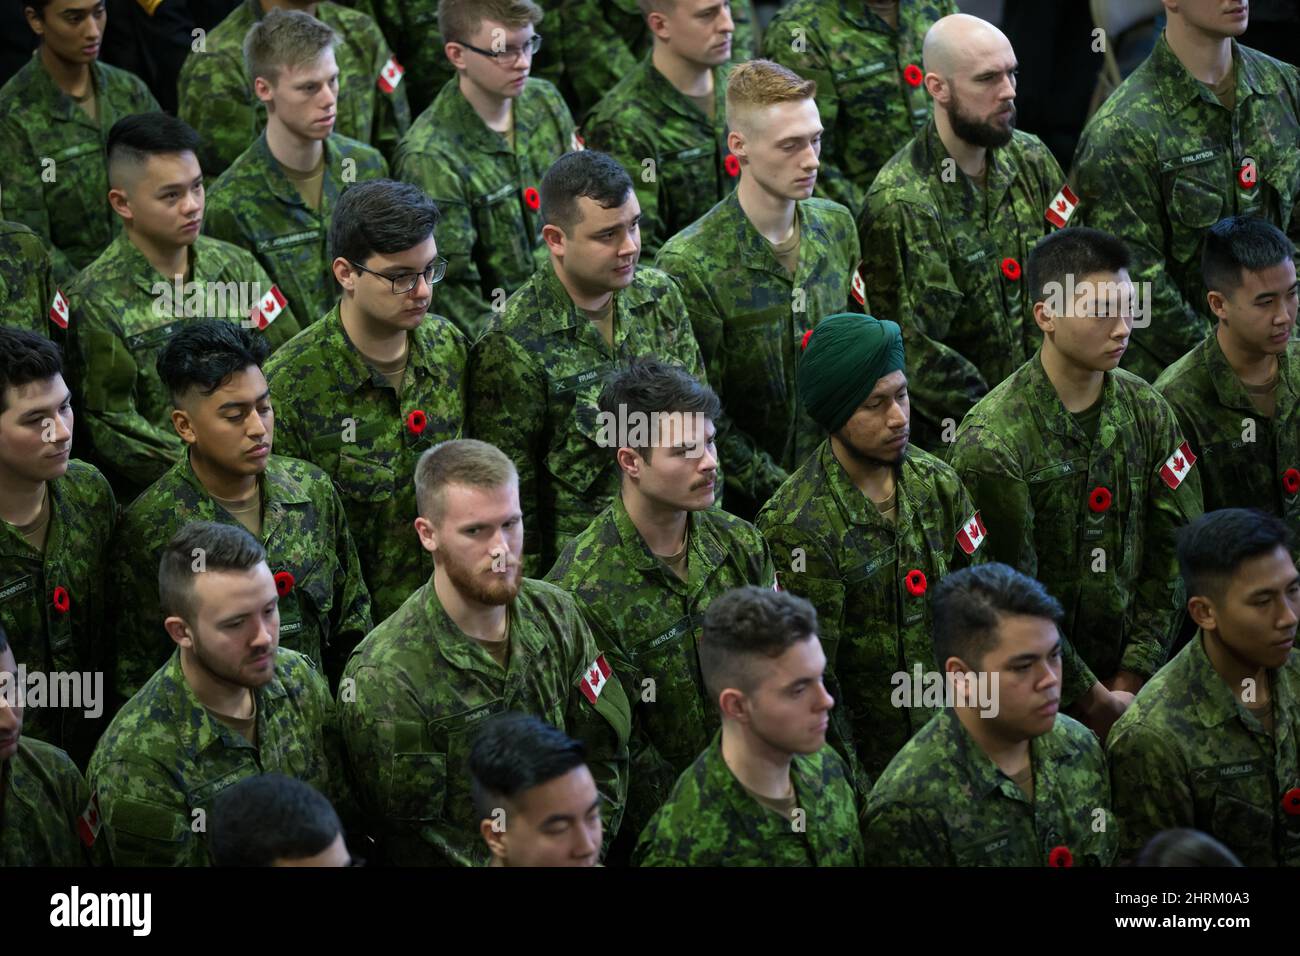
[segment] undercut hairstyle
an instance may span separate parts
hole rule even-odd
[[[653,449],[652,443],[663,438],[652,425],[676,419],[679,427],[685,422],[687,416],[701,416],[716,422],[721,413],[721,403],[715,392],[681,369],[652,356],[636,358],[625,368],[615,373],[606,383],[597,402],[599,411],[605,416],[611,417],[616,426],[639,421],[646,423],[644,429],[635,429],[628,424],[627,434],[616,437],[612,450],[616,457],[620,446],[617,441],[645,436],[645,444],[629,442],[625,447],[633,447],[646,461],[650,460]]]
[[[327,51],[337,46],[340,36],[327,24],[304,11],[273,8],[249,29],[243,41],[242,51],[250,86],[259,75],[273,85],[277,84],[282,69],[303,67],[313,64]]]
[[[1270,554],[1280,547],[1291,549],[1292,536],[1286,525],[1276,516],[1256,509],[1228,508],[1206,513],[1177,531],[1177,553],[1181,575],[1188,597],[1200,596],[1218,600],[1224,595],[1237,571],[1245,561]]]
[[[556,226],[568,233],[582,219],[578,203],[578,198],[589,198],[605,209],[617,208],[624,204],[633,190],[632,179],[622,165],[606,153],[588,149],[564,154],[554,162],[544,175],[541,186],[541,215],[543,223]]]
[[[64,372],[60,348],[49,340],[28,330],[0,326],[0,414],[7,408],[7,389],[18,388],[36,382],[44,382]]]
[[[151,156],[178,154],[189,152],[197,156],[201,142],[199,134],[184,121],[162,112],[148,112],[128,115],[117,120],[109,131],[106,146],[108,176],[111,187],[120,188],[129,171],[138,171],[146,164]]]
[[[417,508],[420,515],[435,525],[440,525],[445,509],[445,493],[448,485],[456,484],[479,488],[499,488],[518,480],[516,468],[509,458],[494,445],[474,439],[457,439],[440,443],[425,451],[417,462],[415,473]]]
[[[1027,261],[1026,272],[1030,290],[1036,302],[1050,299],[1052,288],[1066,288],[1068,276],[1072,275],[1076,284],[1086,275],[1097,273],[1116,273],[1130,268],[1131,257],[1127,247],[1120,239],[1102,231],[1085,227],[1072,227],[1058,230],[1040,239],[1031,250]]]
[[[342,257],[364,267],[371,256],[401,253],[423,243],[432,235],[442,215],[435,203],[419,186],[382,178],[353,185],[344,192],[334,210],[329,229],[330,259]]]
[[[260,542],[242,526],[206,521],[189,522],[173,535],[163,552],[159,569],[159,588],[160,606],[165,617],[177,616],[188,622],[193,623],[194,578],[197,574],[222,571],[246,572],[266,562],[266,553]]]
[[[707,690],[715,704],[724,689],[735,688],[749,695],[758,686],[752,665],[760,658],[776,659],[791,647],[816,635],[818,626],[815,608],[808,601],[791,593],[748,585],[727,591],[712,601],[706,612],[698,651],[702,676]]]
[[[1192,828],[1175,828],[1162,831],[1153,836],[1143,848],[1133,864],[1139,867],[1242,867],[1242,863],[1229,848],[1207,833]]]
[[[180,407],[180,401],[195,388],[204,396],[211,395],[235,374],[252,366],[261,367],[270,353],[270,345],[264,335],[229,321],[210,319],[186,324],[170,338],[156,359],[156,368],[160,379],[169,392],[175,407]]]
[[[472,796],[478,819],[487,819],[506,802],[512,802],[527,791],[564,775],[585,764],[586,746],[560,730],[532,715],[511,711],[488,720],[475,737],[468,759]]]
[[[945,576],[935,587],[931,605],[932,619],[932,640],[936,666],[942,671],[947,658],[957,657],[975,669],[980,667],[986,654],[998,645],[1001,618],[1012,615],[1034,617],[1052,621],[1060,629],[1064,619],[1062,606],[1039,581],[1002,563],[989,563],[963,569]]]
[[[212,801],[208,839],[209,848],[214,865],[221,867],[269,867],[279,860],[300,860],[323,853],[343,833],[341,821],[329,800],[308,783],[276,772],[245,778],[219,792]]]
[[[439,0],[437,8],[437,20],[440,34],[445,41],[464,43],[477,31],[481,23],[488,20],[500,23],[511,29],[519,29],[531,23],[536,28],[544,18],[544,10],[532,0]]]
[[[731,125],[743,124],[752,112],[773,105],[815,98],[817,87],[816,81],[802,78],[786,67],[767,59],[756,59],[736,65],[730,73],[726,89],[726,115]]]
[[[1244,270],[1260,271],[1294,258],[1295,250],[1292,242],[1280,229],[1265,220],[1253,217],[1233,216],[1221,220],[1209,228],[1205,234],[1201,262],[1201,273],[1206,290],[1228,295],[1240,288],[1244,282]]]

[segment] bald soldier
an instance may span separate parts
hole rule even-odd
[[[869,192],[859,226],[863,255],[862,275],[875,316],[898,322],[904,331],[914,407],[914,441],[931,450],[952,439],[952,429],[974,402],[1032,356],[1040,339],[1031,317],[1032,301],[1021,270],[1035,241],[1069,220],[1071,195],[1059,165],[1039,138],[1016,130],[1016,56],[1004,33],[981,19],[960,14],[942,18],[927,33],[924,46],[925,86],[936,106],[928,125],[882,168]]]

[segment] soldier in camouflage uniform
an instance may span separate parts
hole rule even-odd
[[[66,289],[71,310],[70,363],[94,453],[123,501],[128,501],[160,476],[181,456],[183,446],[167,422],[172,407],[155,373],[156,356],[174,332],[196,318],[220,318],[255,324],[275,347],[300,330],[291,307],[249,251],[198,233],[205,207],[201,174],[195,155],[198,140],[194,131],[172,117],[154,113],[124,118],[109,136],[111,199],[128,226]],[[166,187],[168,202],[157,199]]]
[[[386,177],[389,167],[377,149],[342,135],[331,135],[333,118],[339,93],[329,80],[337,73],[334,50],[339,38],[328,25],[304,12],[275,9],[251,28],[246,43],[255,95],[267,105],[267,127],[208,190],[204,232],[252,251],[271,279],[292,303],[304,328],[332,309],[339,296],[325,242],[331,218],[341,194],[352,183]]]
[[[730,411],[719,441],[732,490],[727,506],[736,513],[752,517],[792,470],[808,458],[824,434],[800,409],[795,390],[795,366],[804,335],[825,316],[845,310],[860,256],[855,226],[848,209],[827,200],[810,198],[817,178],[821,126],[813,96],[816,86],[768,60],[737,65],[728,80],[727,113],[734,125],[728,141],[741,164],[738,190],[666,243],[654,263],[680,286],[709,377]]]
[[[1174,551],[1174,531],[1201,513],[1201,487],[1195,459],[1171,408],[1149,384],[1117,368],[1133,327],[1127,250],[1117,239],[1094,230],[1075,227],[1042,239],[1030,255],[1026,282],[1035,293],[1034,318],[1044,334],[1041,351],[979,402],[958,428],[951,460],[991,530],[989,555],[1040,579],[1065,608],[1065,635],[1108,689],[1133,693],[1162,666],[1182,619],[1182,602]]]
[[[812,606],[798,596],[747,585],[717,596],[706,613],[699,651],[702,678],[713,704],[721,711],[721,730],[681,777],[641,835],[632,862],[638,866],[861,866],[864,859],[854,790],[847,766],[827,741],[828,715],[835,702],[822,682],[826,659],[818,640],[816,615]]]
[[[1233,38],[1247,29],[1246,10],[1233,14],[1208,3],[1166,8],[1167,26],[1149,57],[1121,84],[1089,121],[1075,150],[1074,174],[1082,204],[1080,221],[1125,238],[1135,255],[1134,281],[1151,287],[1152,321],[1136,333],[1124,367],[1150,380],[1201,341],[1212,327],[1199,268],[1204,231],[1222,218],[1236,214],[1265,218],[1300,243],[1300,152],[1294,147],[1300,137],[1300,76],[1295,67],[1238,44]],[[1206,37],[1218,38],[1217,51],[1206,50]]]
[[[492,316],[546,261],[538,190],[545,170],[566,151],[578,149],[573,119],[559,92],[549,83],[529,76],[542,10],[531,0],[447,0],[440,5],[448,55],[459,76],[445,85],[403,140],[395,166],[399,178],[420,186],[436,201],[444,217],[440,234],[448,261],[447,281],[440,293],[441,308],[474,341]]]
[[[1172,828],[1193,827],[1221,840],[1247,866],[1300,866],[1300,658],[1293,650],[1300,607],[1300,580],[1291,551],[1293,540],[1286,526],[1274,515],[1234,508],[1205,514],[1180,538],[1179,557],[1189,598],[1188,610],[1201,631],[1149,683],[1110,733],[1107,749],[1113,770],[1115,810],[1121,825],[1121,856],[1132,859],[1157,832]]]
[[[439,0],[339,0],[340,5],[350,7],[365,13],[375,20],[405,71],[403,83],[412,116],[417,116],[425,110],[438,92],[456,74],[444,52],[444,39],[438,23]]]
[[[583,122],[586,145],[612,154],[633,177],[642,211],[642,242],[645,255],[654,255],[667,240],[708,212],[715,204],[733,191],[741,169],[728,141],[726,93],[733,26],[728,5],[711,0],[665,0],[646,18],[656,36],[651,52],[603,96]],[[700,16],[701,7],[713,11],[712,17]]]
[[[471,353],[470,396],[470,433],[503,449],[519,469],[521,497],[532,522],[525,532],[525,574],[544,574],[570,538],[582,531],[619,492],[618,470],[607,449],[600,446],[596,401],[606,375],[637,357],[655,355],[704,382],[703,362],[680,293],[670,278],[655,269],[639,268],[638,204],[629,176],[611,157],[593,150],[567,154],[548,171],[542,190],[543,231],[552,261],[513,296]]]
[[[89,789],[80,771],[65,752],[47,742],[23,737],[24,708],[16,703],[18,666],[8,643],[4,627],[0,625],[0,678],[6,682],[0,688],[0,709],[0,866],[78,867],[109,864],[108,837],[102,833],[97,805],[91,802]]]
[[[0,88],[0,155],[5,159],[0,175],[0,198],[8,216],[34,230],[51,247],[56,282],[65,288],[75,274],[103,252],[120,227],[109,205],[105,158],[106,134],[122,116],[160,109],[142,81],[129,72],[98,62],[98,47],[107,17],[102,9],[96,12],[76,0],[31,0],[26,4],[29,25],[43,40],[30,61]],[[77,76],[65,89],[54,80],[52,73]]]
[[[253,94],[253,78],[249,76],[241,50],[247,33],[270,9],[269,0],[247,0],[206,36],[202,48],[191,53],[180,70],[178,115],[197,129],[203,138],[202,165],[208,180],[225,171],[256,138],[266,123],[266,105]],[[404,72],[374,21],[366,14],[326,1],[317,3],[290,2],[283,5],[313,11],[313,15],[331,27],[342,40],[334,50],[339,73],[336,131],[343,135],[375,147],[392,163],[398,143],[410,126],[411,116],[402,81]]]
[[[1204,341],[1164,371],[1155,382],[1156,390],[1169,402],[1199,461],[1206,512],[1228,507],[1259,507],[1284,518],[1294,535],[1300,539],[1300,343],[1290,337],[1297,317],[1297,286],[1292,242],[1279,229],[1258,218],[1232,217],[1213,226],[1206,238],[1202,258],[1209,308],[1219,321]]]
[[[311,784],[343,811],[349,804],[332,699],[322,675],[300,654],[279,646],[278,589],[261,546],[242,528],[197,521],[177,531],[163,554],[158,580],[166,632],[178,647],[114,718],[93,756],[87,777],[109,831],[114,863],[119,866],[209,866],[206,838],[207,813],[216,794],[241,779],[277,771]],[[205,563],[201,574],[194,569],[194,553],[202,553]]]
[[[960,14],[939,21],[928,36],[926,51],[927,88],[935,100],[935,113],[923,130],[883,166],[869,191],[859,225],[863,254],[862,277],[875,315],[897,322],[903,329],[913,403],[914,441],[933,452],[952,440],[953,427],[978,399],[1032,356],[1040,339],[1031,317],[1033,299],[1021,270],[1035,241],[1067,221],[1070,212],[1064,175],[1051,153],[1038,138],[1015,129],[1015,54],[1005,36],[986,21]],[[996,83],[975,79],[988,73],[998,78]]]
[[[637,68],[637,64],[651,51],[653,35],[646,20],[650,12],[656,12],[668,18],[682,6],[690,13],[700,13],[723,6],[722,0],[558,0],[560,22],[557,41],[564,70],[566,92],[578,115],[583,116],[612,88]],[[760,51],[759,22],[752,0],[735,0],[727,4],[734,31],[731,44],[732,58],[737,62],[753,58]]]
[[[61,295],[57,301],[54,295],[59,291],[53,279],[52,257],[40,237],[25,225],[0,218],[0,325],[33,331],[51,339],[61,346],[66,344],[65,327],[67,323],[66,301]]]
[[[627,820],[622,830],[628,851],[677,778],[708,744],[719,718],[701,679],[696,651],[705,610],[716,595],[746,584],[771,587],[776,577],[763,536],[749,523],[712,507],[718,460],[713,429],[722,407],[715,394],[680,370],[653,359],[639,359],[610,379],[599,399],[600,415],[609,432],[622,483],[620,493],[564,550],[546,579],[573,594],[601,649],[606,651],[634,706],[631,779]]]
[[[195,520],[242,525],[264,546],[281,599],[279,632],[286,646],[300,653],[335,684],[349,653],[371,628],[370,602],[342,503],[332,483],[319,468],[297,459],[273,455],[274,421],[268,386],[261,370],[268,346],[257,333],[215,320],[188,325],[169,342],[158,359],[159,377],[173,399],[172,423],[188,449],[176,465],[124,510],[114,549],[119,558],[111,574],[118,648],[117,687],[124,698],[134,691],[165,658],[167,645],[152,587],[152,569],[174,531]]]
[[[433,233],[440,212],[430,199],[414,185],[384,181],[358,185],[342,198],[331,224],[331,250],[345,290],[338,306],[276,353],[265,367],[276,412],[276,447],[279,453],[310,461],[330,474],[343,500],[378,623],[390,616],[432,574],[432,559],[419,545],[412,524],[417,514],[413,478],[416,461],[424,450],[445,440],[461,437],[466,410],[468,343],[447,317],[427,313],[437,272],[443,267]],[[353,262],[370,272],[354,271]]]
[[[15,657],[31,672],[101,674],[111,667],[113,635],[103,624],[106,607],[105,579],[111,557],[108,546],[116,520],[117,504],[107,481],[93,466],[70,458],[74,417],[57,347],[33,332],[0,327],[0,483],[6,490],[0,505],[0,624],[8,633]],[[27,715],[26,733],[66,750],[83,768],[107,719],[107,703],[100,697],[101,715],[87,719],[85,712],[94,708],[32,708]]]
[[[817,192],[848,207],[856,217],[864,207],[866,194],[881,167],[916,134],[920,133],[932,112],[928,93],[922,88],[921,52],[924,35],[940,19],[958,12],[955,0],[814,0],[794,0],[781,9],[764,33],[764,55],[817,83],[817,104],[826,127]]]
[[[1101,744],[1087,728],[1058,711],[1061,702],[1063,608],[1038,582],[1003,564],[986,564],[954,573],[940,582],[932,602],[934,659],[946,681],[941,696],[944,706],[896,755],[874,787],[863,813],[863,834],[869,864],[880,866],[1110,866],[1120,839],[1110,805],[1109,777]]]
[[[616,833],[626,797],[630,709],[619,676],[599,649],[572,598],[552,585],[521,576],[522,520],[515,469],[500,451],[480,441],[446,441],[423,455],[416,470],[420,542],[434,556],[434,576],[365,639],[349,660],[339,695],[340,716],[350,764],[366,816],[389,861],[401,865],[482,865],[488,858],[470,788],[467,759],[482,718],[511,709],[535,715],[587,744],[591,772],[608,803],[608,837]]]

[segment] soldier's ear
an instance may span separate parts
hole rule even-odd
[[[110,205],[114,212],[124,220],[128,222],[133,220],[133,214],[131,210],[128,197],[125,191],[120,188],[110,188],[108,195]]]
[[[357,275],[350,263],[345,257],[336,257],[331,265],[332,271],[336,280],[344,290],[350,292],[354,291],[354,285],[357,280]]]
[[[669,32],[667,18],[662,12],[654,11],[646,15],[647,26],[652,34],[662,40],[669,40]]]
[[[437,533],[432,523],[426,518],[419,516],[414,521],[414,525],[422,547],[428,552],[432,553],[437,550]]]
[[[1211,311],[1218,319],[1223,320],[1226,318],[1227,306],[1226,307],[1227,298],[1220,292],[1211,290],[1207,292],[1207,303]]]
[[[638,478],[642,461],[641,456],[631,448],[625,446],[619,448],[616,454],[618,464],[623,472],[633,478]]]
[[[263,76],[257,76],[254,81],[254,93],[258,100],[265,104],[269,104],[273,98],[273,90],[271,84]]]
[[[740,158],[746,158],[746,143],[744,135],[733,128],[729,130],[727,138],[727,146],[730,152]]]
[[[1033,315],[1035,322],[1044,333],[1055,333],[1055,316],[1048,310],[1046,301],[1039,301],[1034,303],[1033,308]]]
[[[180,616],[170,616],[164,620],[164,627],[169,635],[177,645],[186,648],[192,648],[193,643],[188,626]]]
[[[735,688],[726,688],[719,695],[719,705],[724,717],[745,722],[749,719],[746,695],[741,691]]]
[[[542,226],[542,236],[550,252],[557,256],[563,256],[565,252],[565,234],[561,228],[553,224],[547,224]]]
[[[1196,625],[1203,630],[1212,630],[1217,628],[1217,617],[1213,603],[1206,596],[1193,596],[1188,599],[1188,614]]]
[[[444,44],[444,52],[448,60],[456,71],[461,71],[465,69],[466,53],[465,48],[458,42],[450,41]]]
[[[942,77],[936,73],[926,72],[923,78],[923,83],[928,93],[935,102],[946,104],[950,98],[949,87]]]
[[[174,408],[171,414],[171,420],[174,428],[179,437],[188,445],[195,444],[197,440],[189,413],[179,408]]]

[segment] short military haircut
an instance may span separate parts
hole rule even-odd
[[[335,48],[340,37],[329,25],[304,11],[273,8],[250,28],[243,41],[243,58],[250,83],[260,76],[273,85],[277,83],[281,71],[286,68],[298,68],[314,64],[327,50]]]
[[[109,185],[119,189],[131,172],[143,168],[151,156],[177,154],[188,152],[197,154],[201,143],[200,135],[182,120],[162,112],[148,112],[128,115],[117,120],[109,131],[106,148]]]
[[[979,668],[985,655],[998,645],[1001,618],[1012,615],[1035,617],[1052,621],[1059,629],[1064,619],[1062,605],[1036,580],[1002,563],[989,563],[960,570],[944,577],[935,587],[931,605],[932,617],[932,640],[936,664],[941,671],[947,658],[957,657],[974,668]]]
[[[420,515],[435,525],[440,524],[444,515],[446,487],[455,484],[479,488],[498,488],[518,480],[515,467],[509,458],[494,445],[474,439],[457,439],[441,443],[425,451],[418,460],[415,472],[417,508]]]
[[[194,581],[197,574],[213,572],[245,572],[266,561],[266,553],[260,542],[242,526],[206,521],[189,522],[174,534],[163,551],[159,569],[159,587],[160,607],[165,617],[177,616],[192,623],[195,609],[193,605]]]
[[[633,183],[627,171],[611,156],[595,150],[582,150],[564,154],[552,164],[544,176],[541,185],[541,214],[543,223],[557,226],[567,233],[582,219],[578,203],[579,198],[589,198],[605,209],[617,208],[625,203],[633,189]]]
[[[1088,275],[1096,273],[1115,273],[1130,268],[1131,258],[1126,245],[1119,239],[1102,231],[1085,227],[1072,227],[1055,231],[1039,240],[1029,254],[1026,270],[1030,290],[1036,301],[1048,300],[1056,288],[1063,289],[1067,288],[1067,276],[1073,276],[1076,283]]]
[[[698,651],[702,676],[708,692],[715,703],[724,689],[733,688],[749,694],[758,686],[752,666],[759,658],[776,659],[791,647],[817,634],[816,609],[807,601],[791,593],[749,585],[727,591],[712,601],[705,614]]]
[[[33,332],[27,330],[0,326],[0,413],[7,409],[7,392],[9,388],[18,388],[36,382],[44,382],[64,372],[60,350],[53,342]]]
[[[1294,246],[1285,233],[1267,221],[1256,217],[1232,216],[1221,220],[1209,228],[1205,234],[1201,262],[1201,273],[1206,290],[1226,294],[1234,292],[1244,284],[1244,270],[1260,271],[1294,258]]]
[[[755,59],[735,66],[728,77],[726,92],[726,115],[732,126],[743,125],[754,112],[773,105],[815,98],[817,87],[815,80],[804,79],[786,67],[767,59]]]
[[[174,405],[179,406],[183,397],[194,388],[206,396],[212,394],[235,374],[253,366],[260,368],[270,353],[270,346],[264,335],[227,320],[208,319],[196,321],[185,325],[170,338],[156,359],[156,368],[160,379],[169,392]]]
[[[465,43],[477,31],[481,23],[488,20],[501,23],[512,29],[521,28],[531,23],[535,27],[541,23],[544,17],[544,10],[532,0],[439,0],[437,8],[437,20],[440,33],[444,40]]]
[[[616,435],[612,448],[616,456],[622,439],[629,439],[627,446],[634,448],[647,460],[651,459],[652,442],[664,439],[652,425],[666,421],[680,429],[687,416],[701,416],[716,422],[721,413],[721,403],[715,392],[681,369],[652,356],[636,358],[625,368],[616,372],[606,383],[598,399],[598,409],[616,425],[628,424],[627,434]],[[634,428],[638,421],[647,423],[643,429]],[[644,443],[634,441],[643,436]]]
[[[1181,574],[1188,597],[1200,596],[1218,599],[1222,597],[1241,565],[1249,560],[1273,553],[1279,547],[1291,548],[1292,536],[1286,525],[1274,515],[1255,509],[1227,508],[1206,513],[1177,531],[1177,554]]]
[[[468,760],[474,806],[479,819],[490,818],[506,801],[513,801],[527,791],[566,774],[585,763],[586,750],[584,744],[571,738],[562,731],[532,715],[516,712],[496,716],[487,721],[474,738]]]
[[[418,186],[389,179],[380,179],[353,185],[344,192],[334,210],[329,230],[330,260],[340,257],[364,266],[372,255],[391,255],[403,252],[425,242],[432,234],[440,219],[440,212],[434,201]]]
[[[247,777],[219,792],[212,800],[208,836],[208,844],[214,865],[221,867],[267,867],[279,860],[301,860],[324,852],[342,833],[342,824],[330,801],[308,783],[276,772]]]

